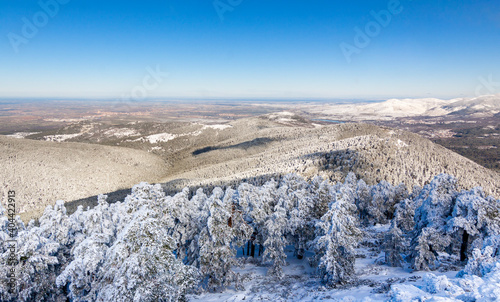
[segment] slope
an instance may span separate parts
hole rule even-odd
[[[14,190],[16,194],[16,206],[22,214],[23,219],[38,216],[46,205],[51,205],[58,199],[68,201],[129,187],[141,181],[155,182],[160,176],[165,174],[164,161],[159,157],[143,151],[119,147],[114,147],[77,143],[61,143],[27,140],[0,136],[0,161],[1,165],[0,174],[1,184],[0,197],[3,201],[8,190]]]
[[[171,154],[179,160],[172,163],[171,174],[162,180],[169,191],[175,191],[185,186],[220,185],[243,179],[265,179],[292,172],[299,173],[307,177],[319,174],[332,180],[342,180],[348,172],[353,172],[359,177],[372,184],[384,180],[394,184],[404,183],[410,188],[416,185],[422,186],[440,173],[446,173],[454,175],[458,178],[460,187],[466,189],[481,185],[488,194],[500,195],[500,175],[422,137],[408,132],[364,124],[320,125],[308,122],[297,116],[287,116],[286,122],[276,120],[273,116],[268,115],[256,118],[242,119],[231,123],[232,127],[213,135],[213,144],[193,147],[181,150],[182,155]]]

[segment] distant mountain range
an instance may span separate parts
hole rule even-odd
[[[458,98],[449,100],[445,100],[433,98],[413,99],[391,99],[383,102],[364,104],[328,105],[323,106],[315,105],[305,106],[303,109],[307,112],[317,114],[323,114],[349,120],[380,120],[397,118],[402,117],[431,116],[462,115],[469,115],[475,117],[486,117],[500,114],[500,94],[498,95],[489,95],[471,98]]]

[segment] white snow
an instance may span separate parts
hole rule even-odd
[[[167,133],[158,133],[160,134],[149,135],[144,138],[152,144],[153,144],[161,142],[166,142],[174,139],[179,135]]]
[[[162,147],[158,146],[154,146],[156,147],[152,147],[149,151],[148,149],[148,152],[159,151],[165,151]]]
[[[204,125],[202,129],[209,129],[222,130],[230,128],[234,127],[233,126],[226,124],[215,124],[213,125]]]
[[[408,144],[407,144],[403,141],[400,139],[399,138],[396,142],[396,146],[399,148],[406,147],[408,147]]]
[[[237,190],[215,188],[208,197],[200,188],[192,198],[187,188],[173,196],[166,196],[161,186],[144,183],[135,186],[123,202],[108,204],[105,195],[99,195],[96,208],[83,211],[82,205],[69,217],[62,201],[57,201],[55,207],[47,206],[38,226],[19,223],[18,243],[20,256],[29,260],[18,266],[19,275],[30,292],[52,295],[46,288],[67,287],[76,300],[121,301],[132,295],[135,300],[155,301],[159,292],[166,297],[183,294],[184,290],[195,289],[200,281],[211,287],[187,295],[188,301],[447,301],[500,301],[500,234],[484,238],[482,251],[475,248],[464,271],[452,256],[438,250],[440,256],[428,263],[439,263],[439,271],[412,271],[406,262],[403,267],[391,267],[385,264],[393,249],[387,235],[396,234],[397,220],[402,227],[411,200],[407,199],[398,205],[392,223],[378,222],[359,231],[355,216],[353,186],[363,195],[368,186],[350,173],[343,184],[333,184],[316,178],[312,182],[313,193],[305,190],[306,181],[295,174],[284,176],[282,186],[271,180],[259,188],[243,182]],[[483,200],[478,189],[459,192],[452,191],[453,177],[442,174],[423,188],[414,201],[419,206],[415,213],[415,224],[425,222],[425,228],[415,227],[417,239],[411,248],[432,255],[417,245],[432,243],[439,248],[444,231],[448,231],[441,222],[449,217],[448,227],[467,229],[472,234],[479,234],[478,215],[471,212],[485,204],[497,204],[497,199]],[[293,236],[307,236],[303,229],[313,216],[308,216],[320,200],[329,201],[327,212],[314,224],[313,243],[303,245],[304,259],[296,258]],[[246,256],[238,244],[245,244],[254,230],[248,223],[248,214],[255,225],[261,225],[262,242],[266,248],[262,257],[255,248],[256,258]],[[398,191],[384,181],[366,191],[375,196],[388,196]],[[0,204],[0,239],[7,236],[7,219],[4,208]],[[489,229],[496,233],[498,223],[483,217]],[[315,253],[323,253],[318,266],[309,266]],[[58,263],[67,250],[71,246],[71,257],[67,263]],[[199,270],[184,263],[180,259],[190,259],[199,263]],[[452,217],[448,215],[452,199],[446,198],[457,193]],[[349,283],[335,288],[325,286],[323,281],[335,280],[334,285]],[[86,285],[93,290],[95,299],[88,299]],[[279,201],[272,210],[269,204],[277,195]],[[63,264],[63,272],[55,272],[54,265]],[[44,279],[30,280],[34,271]],[[325,264],[328,270],[326,276],[343,278],[325,280]],[[197,272],[207,277],[202,282]],[[0,283],[0,295],[6,292]],[[0,264],[0,274],[7,270]],[[374,202],[371,210],[379,208]],[[311,193],[319,199],[314,202]],[[426,237],[431,232],[437,236]],[[124,281],[128,286],[122,291]],[[472,275],[477,271],[481,277]],[[361,202],[360,209],[366,209]]]
[[[47,141],[59,142],[63,142],[65,141],[79,136],[83,134],[81,133],[77,133],[73,134],[69,134],[53,135],[44,136],[44,139]]]
[[[7,136],[15,138],[24,138],[30,135],[32,135],[37,134],[42,132],[17,132],[9,135],[5,135]]]
[[[397,99],[391,99],[381,102],[358,104],[335,104],[305,105],[300,108],[314,114],[327,115],[334,119],[351,120],[388,120],[400,117],[435,116],[442,116],[465,109],[477,110],[476,116],[492,116],[500,111],[500,94],[493,96],[484,96],[476,98],[460,98],[445,100],[433,98]]]
[[[139,134],[136,130],[127,128],[113,128],[104,132],[104,136],[105,135],[109,137],[113,136],[119,138],[121,138],[130,136],[134,136]]]

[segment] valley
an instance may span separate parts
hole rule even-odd
[[[23,187],[21,214],[24,219],[37,217],[46,205],[52,204],[55,199],[65,199],[71,212],[79,204],[92,206],[96,204],[96,195],[108,192],[111,200],[122,200],[129,188],[140,180],[161,183],[167,192],[174,193],[185,187],[199,187],[229,186],[242,181],[251,181],[258,184],[288,173],[299,173],[306,177],[322,176],[333,181],[342,181],[348,171],[372,184],[384,180],[396,185],[402,182],[411,190],[413,186],[423,186],[440,172],[458,176],[460,187],[466,189],[481,185],[488,194],[500,196],[498,166],[500,161],[498,112],[487,106],[488,111],[470,112],[462,108],[464,103],[459,101],[461,113],[444,101],[424,101],[424,108],[407,107],[408,101],[389,101],[376,104],[313,104],[274,102],[203,102],[189,104],[152,102],[133,107],[118,103],[50,102],[46,103],[13,103],[3,104],[1,133],[6,135],[2,140],[2,159],[14,173],[3,172],[4,192],[12,184]],[[66,175],[73,175],[75,183],[80,183],[91,175],[99,185],[86,185],[81,188],[66,188],[60,181],[68,179]],[[118,160],[121,164],[107,173],[101,168]],[[84,169],[77,177],[71,170]],[[15,121],[35,121],[17,125]],[[72,163],[62,170],[61,163]],[[58,152],[43,152],[48,147]],[[486,99],[485,104],[497,104]],[[419,115],[404,113],[416,111]],[[84,149],[94,150],[88,154]]]

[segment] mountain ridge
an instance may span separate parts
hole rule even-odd
[[[28,212],[39,211],[57,199],[63,199],[67,202],[86,199],[91,196],[126,189],[142,181],[161,183],[168,192],[176,192],[187,186],[192,187],[220,185],[225,186],[244,179],[265,180],[289,173],[297,173],[307,177],[320,175],[333,181],[342,181],[349,172],[371,184],[384,180],[394,185],[403,183],[411,190],[414,185],[423,186],[438,174],[445,173],[457,176],[459,188],[468,189],[481,185],[487,194],[500,197],[500,174],[479,165],[418,135],[406,131],[360,123],[331,124],[312,121],[290,111],[240,119],[221,125],[186,124],[182,133],[180,127],[173,138],[162,140],[137,139],[137,133],[133,134],[133,139],[121,138],[128,143],[116,147],[77,143],[39,142],[27,139],[0,137],[0,147],[7,149],[9,144],[17,145],[16,149],[1,153],[3,161],[9,163],[2,176],[4,191],[10,188],[27,192],[20,200],[19,208],[24,208]],[[107,153],[121,160],[110,169],[106,169],[110,162]],[[44,151],[55,147],[60,153],[53,153]],[[166,132],[165,128],[159,128],[160,134]],[[30,148],[38,150],[28,152],[22,151]],[[7,174],[15,170],[15,177]],[[72,163],[67,168],[62,162]],[[108,181],[115,186],[105,186]],[[148,132],[146,138],[155,135]],[[31,171],[27,166],[36,168]]]

